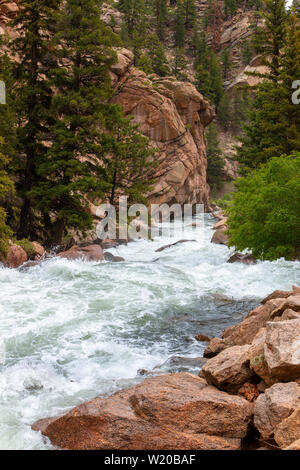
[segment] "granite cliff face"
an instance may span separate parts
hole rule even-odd
[[[155,147],[159,150],[156,157],[159,163],[155,170],[156,184],[148,198],[153,203],[192,203],[208,203],[209,188],[206,182],[206,148],[204,132],[206,127],[215,117],[214,111],[207,100],[199,93],[191,83],[185,82],[179,82],[174,78],[161,78],[155,75],[148,76],[133,66],[133,56],[131,52],[121,48],[118,52],[118,63],[112,67],[112,78],[115,94],[113,101],[121,105],[126,115],[132,115],[135,121],[140,127],[140,131],[149,138]]]

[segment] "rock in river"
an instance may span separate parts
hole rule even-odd
[[[240,449],[241,439],[246,436],[252,413],[253,405],[241,397],[229,395],[207,384],[204,380],[189,373],[180,373],[159,376],[147,379],[142,383],[127,390],[120,391],[107,398],[96,398],[73,409],[63,416],[39,420],[33,425],[33,429],[48,437],[54,446],[63,449],[85,450],[90,449],[101,450],[157,450],[161,449],[174,450],[209,450]]]

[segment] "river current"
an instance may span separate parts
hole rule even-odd
[[[13,270],[0,268],[0,449],[48,449],[52,447],[39,434],[32,431],[30,426],[37,419],[64,413],[72,407],[96,396],[109,394],[119,389],[131,386],[144,379],[136,372],[140,369],[150,370],[156,367],[165,372],[184,370],[197,373],[199,369],[198,361],[183,361],[179,358],[200,358],[206,345],[195,341],[194,336],[199,332],[216,337],[226,327],[237,322],[264,297],[276,289],[290,289],[292,284],[300,284],[300,263],[281,260],[274,262],[263,262],[250,266],[226,263],[233,250],[211,243],[213,219],[205,215],[205,229],[195,229],[187,222],[184,238],[197,240],[172,247],[159,253],[154,252],[161,246],[179,240],[183,235],[171,238],[157,237],[152,241],[141,240],[109,251],[126,259],[123,263],[101,263],[53,259],[26,270]]]

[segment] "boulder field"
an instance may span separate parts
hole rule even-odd
[[[98,397],[74,408],[64,415],[38,420],[31,428],[48,437],[55,447],[68,450],[103,449],[108,450],[238,450],[252,443],[251,448],[271,448],[300,450],[300,289],[294,286],[292,291],[276,291],[262,301],[261,305],[247,314],[243,321],[225,330],[220,338],[213,338],[207,346],[204,356],[209,358],[197,376],[187,373],[166,374],[149,377],[140,384],[107,397]],[[198,340],[210,340],[200,334]]]

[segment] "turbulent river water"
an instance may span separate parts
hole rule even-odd
[[[156,367],[165,372],[183,370],[198,372],[200,365],[183,363],[173,356],[196,358],[201,356],[205,345],[194,340],[194,335],[200,332],[212,336],[218,335],[225,327],[237,322],[266,295],[276,288],[287,289],[300,282],[300,263],[281,260],[274,262],[261,262],[253,266],[226,263],[231,252],[227,247],[210,244],[213,221],[207,214],[204,229],[194,229],[188,223],[184,238],[198,240],[175,246],[160,253],[155,252],[161,245],[179,240],[175,238],[158,237],[151,241],[141,240],[110,251],[126,258],[124,263],[100,263],[54,259],[27,270],[0,269],[0,449],[47,449],[52,448],[39,434],[31,431],[30,425],[37,419],[63,413],[75,405],[99,395],[104,395],[132,385],[143,379],[136,371]]]

